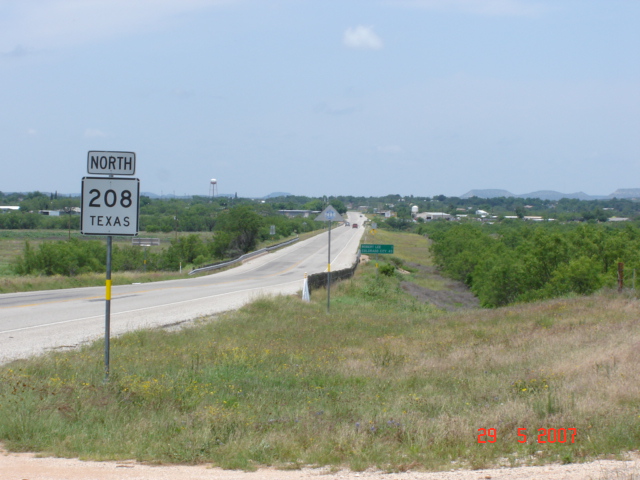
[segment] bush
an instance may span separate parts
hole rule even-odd
[[[40,244],[37,250],[33,250],[28,242],[26,242],[23,256],[18,258],[14,268],[15,272],[19,274],[31,274],[58,275],[73,276],[78,274],[85,273],[105,271],[106,265],[106,246],[98,241],[81,241],[77,239],[72,239],[68,241],[47,242]]]
[[[391,264],[383,264],[379,266],[378,270],[380,274],[391,277],[395,275],[395,266]]]
[[[552,224],[532,225],[511,223],[503,225],[489,226],[469,224],[446,224],[432,231],[431,238],[434,242],[431,249],[435,262],[444,273],[469,285],[484,306],[495,307],[518,301],[528,301],[554,297],[573,293],[586,296],[615,281],[618,261],[633,266],[639,264],[640,230],[632,226],[616,227],[597,225],[564,225]]]

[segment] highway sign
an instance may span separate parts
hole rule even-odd
[[[394,254],[394,245],[384,244],[363,244],[359,247],[362,254]]]
[[[89,151],[87,158],[87,172],[90,174],[113,175],[135,175],[135,170],[136,158],[134,152],[129,152]]]
[[[137,237],[139,238],[132,238],[132,246],[141,246],[143,247],[156,246],[160,245],[160,239],[158,238],[143,238]]]
[[[139,179],[132,178],[83,177],[82,182],[82,199],[81,234],[86,235],[129,236],[135,236],[138,232],[139,192]]]
[[[342,217],[333,206],[329,205],[315,218],[315,221],[335,221],[340,222],[345,220]]]

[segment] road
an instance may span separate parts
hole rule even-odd
[[[226,271],[189,279],[112,287],[111,316],[111,336],[132,330],[190,321],[200,316],[213,314],[237,308],[261,296],[276,294],[293,294],[301,290],[304,274],[327,271],[327,232],[274,252],[252,259],[240,266]],[[104,336],[105,302],[105,287],[90,287],[85,288],[4,294],[0,295],[0,363],[41,353],[51,349],[71,348]],[[331,271],[353,265],[364,227],[353,229],[333,223],[331,234]],[[362,223],[363,218],[356,212],[348,212],[350,223]]]

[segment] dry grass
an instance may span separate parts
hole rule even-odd
[[[140,330],[113,341],[112,383],[102,384],[102,348],[99,343],[76,352],[57,353],[0,368],[0,437],[10,449],[31,449],[92,458],[136,458],[151,462],[212,463],[229,468],[252,468],[258,465],[336,465],[360,469],[375,467],[393,471],[411,469],[449,469],[451,465],[476,467],[578,461],[630,451],[640,443],[640,301],[608,291],[591,297],[574,297],[497,309],[447,313],[418,303],[403,294],[394,277],[376,276],[371,263],[360,268],[356,278],[336,286],[330,317],[325,312],[325,291],[314,291],[310,305],[292,297],[262,299],[217,321],[204,320],[195,327],[176,333]],[[539,429],[578,429],[575,443],[537,443]],[[496,443],[478,443],[479,428],[496,428]],[[518,428],[526,428],[527,443],[518,443]]]

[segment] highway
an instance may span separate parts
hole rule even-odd
[[[221,272],[189,279],[112,287],[111,316],[111,337],[136,329],[175,324],[237,308],[261,296],[279,294],[294,294],[302,289],[304,274],[327,271],[328,240],[326,232],[279,250],[254,258],[235,268]],[[51,349],[71,348],[104,336],[105,302],[105,286],[97,287],[4,294],[0,295],[0,363],[41,353]],[[357,212],[349,212],[347,216],[350,223],[358,223],[360,228],[355,229],[332,223],[331,238],[331,270],[335,271],[353,265],[364,229],[361,224],[364,219]]]

